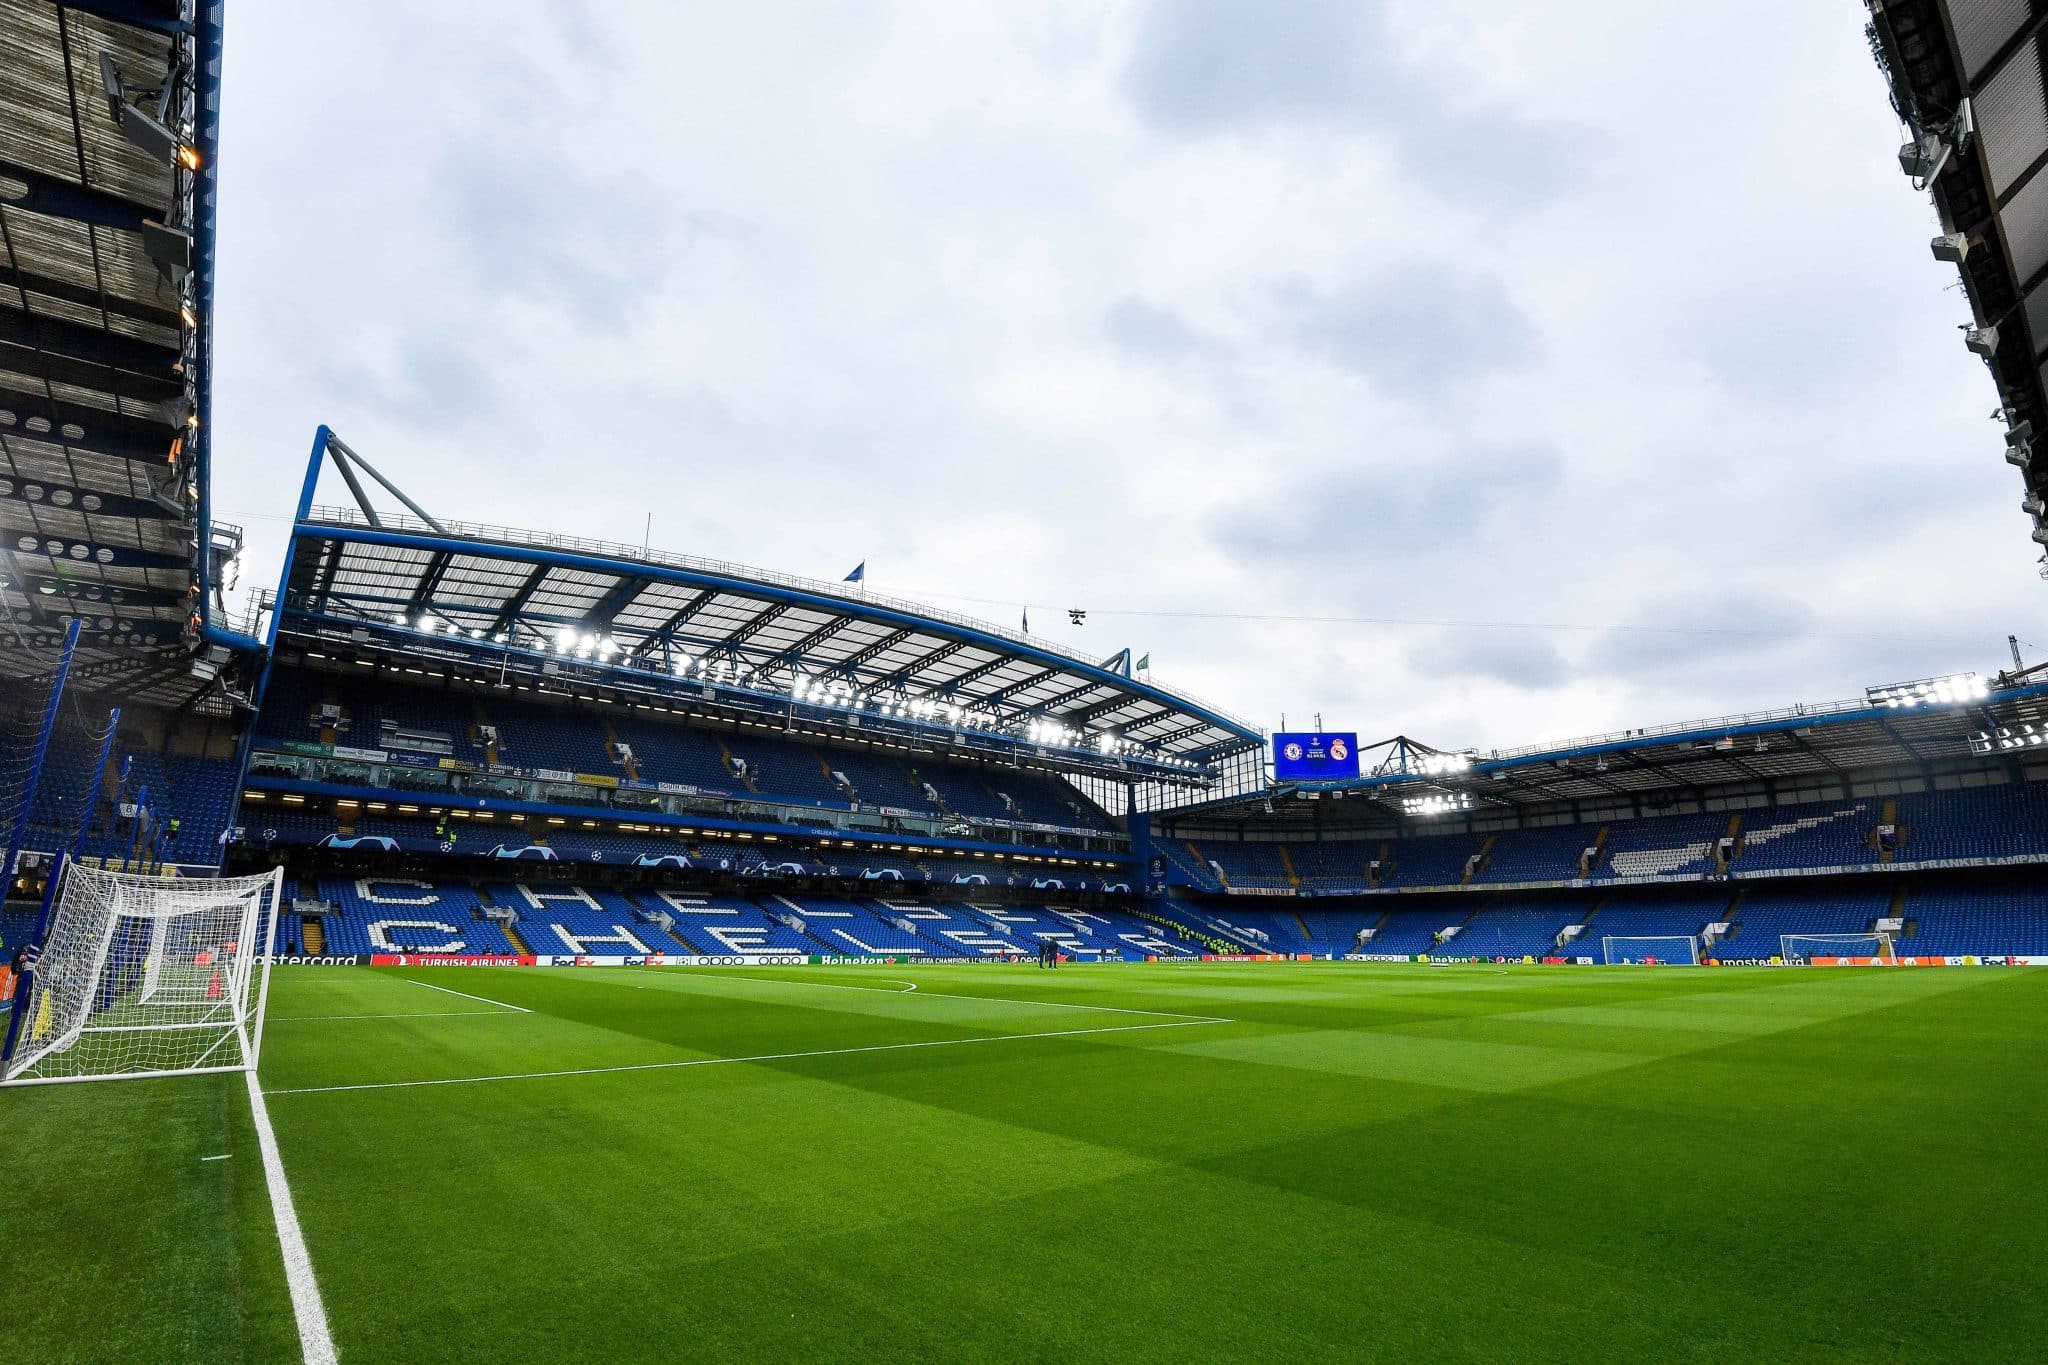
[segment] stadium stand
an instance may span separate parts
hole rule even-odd
[[[2048,955],[2048,891],[2038,879],[2001,878],[1970,888],[1910,890],[1903,896],[1904,932],[1895,945],[1899,953],[1917,955]]]
[[[1778,955],[1783,934],[1857,934],[1869,931],[1877,919],[1886,914],[1894,898],[1888,886],[1837,886],[1825,883],[1809,887],[1761,887],[1745,892],[1732,912],[1731,934],[1716,946],[1715,955],[1727,959],[1749,960]]]

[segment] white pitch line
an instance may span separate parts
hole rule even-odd
[[[853,985],[815,981],[757,977],[733,974],[719,978],[780,985],[899,994],[917,992],[918,987],[916,983],[893,978],[869,978],[903,986],[904,990],[886,991],[877,986]]]
[[[298,1220],[264,1098],[254,1070],[246,1073],[249,1099],[305,1365],[335,1365],[337,1355],[301,1227]]]
[[[514,1080],[542,1079],[801,1059],[905,1050],[1079,1036],[1231,1023],[1236,1021],[1224,1019],[1192,1018],[1171,1022],[1008,1034],[735,1057],[719,1057],[601,1067],[421,1080],[292,1088],[270,1091],[271,1096],[455,1085]]]
[[[400,977],[396,978],[424,988],[438,991],[481,1003],[497,1006],[502,1009],[525,1013],[532,1013],[527,1008],[458,991],[408,977]]]
[[[361,1020],[468,1017],[506,1016],[515,1011],[516,1007],[502,1007],[479,1011],[440,1011],[413,1013],[364,1014],[333,1016],[285,1016],[272,1013],[267,1021],[272,1024],[295,1022],[327,1022]]]
[[[1038,1006],[1124,1014],[1207,1023],[1226,1023],[1237,1021],[1182,1012],[1156,1011],[1124,1007],[1012,997],[995,997],[966,994],[923,991],[921,998],[945,999]],[[725,979],[786,985],[848,990],[874,990],[878,988],[814,981],[733,975],[714,979]],[[912,991],[917,989],[915,983],[910,983]]]

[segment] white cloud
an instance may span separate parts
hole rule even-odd
[[[1852,693],[1884,679],[1989,665],[2036,600],[2017,481],[1999,460],[1988,379],[1954,339],[1965,306],[1924,252],[1931,214],[1895,173],[1893,123],[1856,16],[1836,8],[1409,0],[1388,4],[865,5],[821,8],[396,4],[277,1],[236,13],[225,78],[215,502],[252,532],[246,583],[271,576],[312,426],[324,420],[438,514],[637,541],[649,509],[657,545],[834,578],[866,558],[873,587],[1010,622],[1028,600],[1036,627],[1100,657],[1132,643],[1170,680],[1270,727],[1282,713],[1448,745],[1504,743]],[[1716,53],[1746,24],[1774,39],[1745,49],[1739,100]]]

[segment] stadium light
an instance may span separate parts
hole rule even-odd
[[[1989,684],[1973,672],[1866,688],[1866,698],[1871,705],[1893,709],[1964,704],[1989,697]]]
[[[1999,343],[1999,328],[1994,324],[1979,327],[1973,326],[1963,326],[1965,345],[1972,352],[1988,360],[1995,358]]]
[[[1424,754],[1412,764],[1410,770],[1426,775],[1442,775],[1468,772],[1473,765],[1474,755],[1470,750],[1451,753],[1438,753]]]
[[[1472,807],[1472,799],[1469,793],[1442,793],[1404,798],[1402,804],[1403,813],[1413,816],[1425,817],[1468,810]]]
[[[1932,239],[1930,245],[1933,256],[1938,261],[1959,265],[1963,263],[1972,245],[1971,239],[1963,233],[1946,233]]]
[[[1987,755],[1997,751],[2006,751],[2048,745],[2048,731],[2031,723],[2023,723],[2016,727],[1999,726],[1989,731],[1980,731],[1969,737],[1969,746],[1974,754]]]

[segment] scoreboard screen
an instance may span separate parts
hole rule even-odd
[[[1357,778],[1360,774],[1356,733],[1282,732],[1273,736],[1274,777],[1280,781],[1326,781]]]

